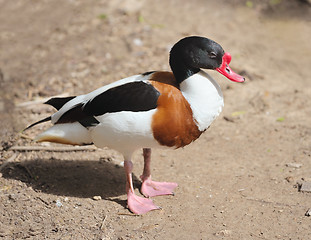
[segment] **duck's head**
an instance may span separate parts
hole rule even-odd
[[[233,72],[229,66],[229,64],[231,61],[231,55],[227,52],[225,52],[221,46],[214,41],[207,38],[196,36],[190,36],[182,39],[175,44],[171,50],[170,55],[170,65],[175,76],[177,81],[181,82],[192,75],[200,71],[200,68],[207,69],[215,70],[222,74],[230,80],[236,82],[244,82],[245,78]]]

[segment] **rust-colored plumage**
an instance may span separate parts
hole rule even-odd
[[[173,74],[169,72],[155,72],[150,80],[151,84],[161,93],[157,103],[157,110],[153,117],[152,124],[152,128],[154,137],[161,145],[179,148],[187,145],[198,138],[201,134],[193,118],[191,107],[180,91],[176,82]]]

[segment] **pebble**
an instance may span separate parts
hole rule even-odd
[[[222,237],[228,236],[232,234],[232,231],[230,230],[225,229],[223,230],[222,230],[214,235],[219,236],[224,236]]]
[[[11,200],[15,202],[16,202],[17,198],[15,194],[9,194],[8,198],[10,199],[8,200]]]
[[[311,216],[311,208],[309,208],[305,214],[305,216],[309,216],[307,217]]]
[[[229,116],[224,116],[223,119],[229,122],[234,122],[234,118]]]
[[[284,165],[286,165],[286,167],[296,168],[298,168],[302,167],[302,164],[300,163],[288,163]]]
[[[301,192],[311,192],[311,182],[303,182],[300,189]]]
[[[93,196],[93,198],[92,199],[96,201],[98,201],[102,199],[101,196]]]
[[[63,205],[59,199],[57,199],[56,202],[56,206],[58,207],[62,207]]]
[[[294,180],[295,179],[291,176],[289,176],[284,179],[288,182],[293,182]]]
[[[139,38],[134,38],[133,41],[134,45],[138,46],[142,46],[143,44],[142,40]]]

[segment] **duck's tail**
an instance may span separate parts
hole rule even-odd
[[[86,145],[93,144],[89,130],[81,125],[79,122],[73,122],[75,123],[71,123],[57,124],[49,128],[45,131],[36,136],[34,140],[38,142],[44,142],[42,141],[53,142],[62,144],[79,145]]]
[[[91,136],[89,130],[82,125],[81,123],[77,122],[71,123],[58,123],[49,128],[45,131],[36,136],[34,140],[38,142],[43,142],[43,141],[59,143],[63,144],[80,145],[85,145],[92,144]],[[65,104],[72,99],[76,97],[74,96],[70,97],[60,98],[53,98],[44,103],[48,104],[54,107],[58,110]],[[41,123],[51,121],[52,117],[49,116],[32,124],[25,128],[22,132],[27,130]]]
[[[21,131],[23,132],[35,126],[36,125],[40,124],[41,123],[46,122],[51,120],[51,116],[50,116],[46,118],[45,118],[34,123],[30,125]]]
[[[45,102],[44,104],[47,104],[52,106],[58,110],[69,101],[76,97],[77,96],[71,96],[69,97],[58,97],[52,98]],[[34,126],[44,122],[50,121],[51,120],[51,116],[50,116],[46,118],[45,118],[34,123],[30,125],[23,130],[21,131],[23,132],[33,127]]]

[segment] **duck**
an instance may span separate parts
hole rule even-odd
[[[173,182],[161,182],[153,181],[151,177],[151,148],[165,148],[178,149],[188,145],[200,137],[221,112],[224,105],[223,95],[217,82],[206,72],[201,69],[215,70],[233,82],[244,82],[245,78],[234,72],[229,66],[231,55],[227,52],[216,42],[208,38],[200,36],[189,36],[183,38],[173,45],[169,54],[169,64],[172,71],[152,71],[128,77],[106,85],[84,95],[65,97],[53,97],[45,103],[52,106],[58,111],[50,116],[32,124],[25,129],[26,130],[40,123],[51,121],[52,126],[35,137],[36,142],[53,142],[63,144],[80,145],[93,144],[99,148],[107,147],[116,150],[124,156],[124,167],[126,178],[127,207],[133,214],[144,214],[152,210],[160,209],[151,198],[162,195],[173,195],[178,184]],[[132,175],[133,166],[132,159],[133,153],[139,149],[143,149],[144,168],[140,178],[142,182],[140,191],[143,196],[138,196],[134,191]]]

